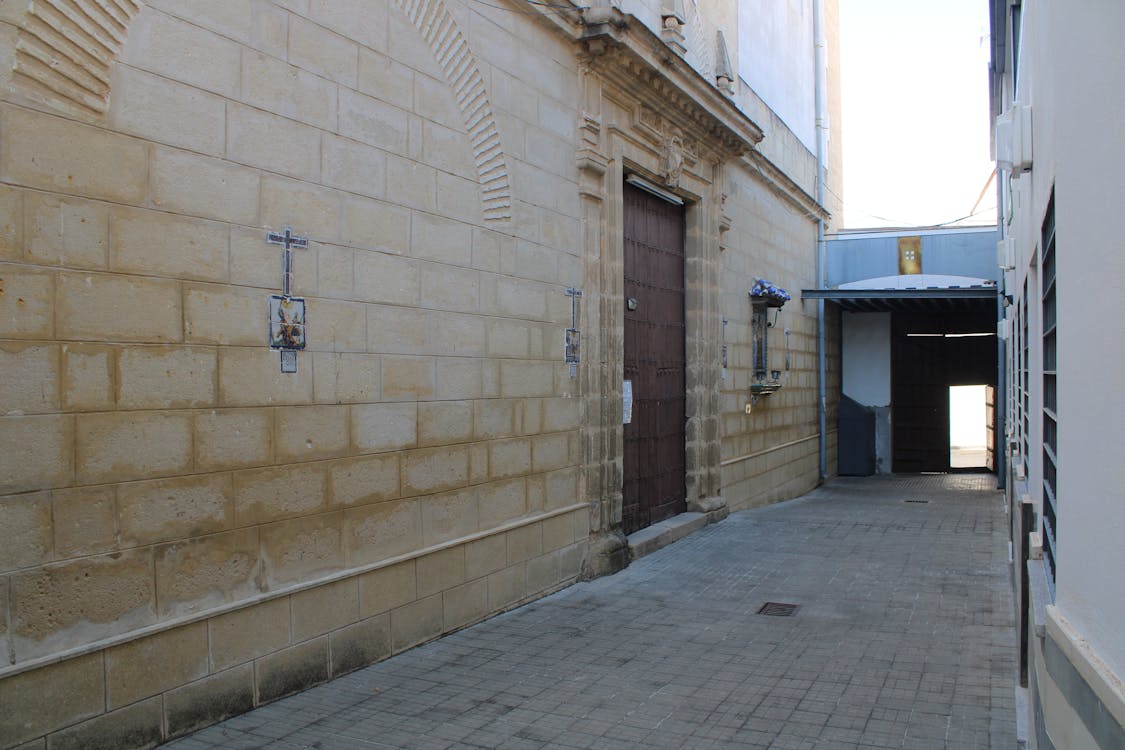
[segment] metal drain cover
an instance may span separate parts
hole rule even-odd
[[[923,499],[910,499],[902,501],[905,503],[920,504],[927,504],[931,501]]]
[[[800,605],[788,603],[772,602],[767,602],[758,610],[757,614],[782,617],[789,617],[795,615]]]

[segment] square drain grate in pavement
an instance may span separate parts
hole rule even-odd
[[[924,499],[909,499],[904,501],[905,503],[920,504],[927,504],[931,501]]]
[[[757,614],[782,617],[789,617],[795,615],[800,606],[798,605],[789,603],[767,602],[758,610]]]

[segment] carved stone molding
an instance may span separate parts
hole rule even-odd
[[[443,0],[395,0],[395,4],[402,10],[426,41],[452,89],[470,138],[481,187],[484,218],[493,222],[511,219],[511,191],[508,169],[493,111],[483,79],[475,59],[456,21],[448,11]]]
[[[7,90],[19,97],[39,103],[57,111],[88,120],[98,120],[107,112],[110,89],[110,71],[124,44],[130,23],[142,8],[141,0],[25,0],[26,9],[20,22]]]

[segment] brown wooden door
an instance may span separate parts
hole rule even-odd
[[[624,331],[624,378],[633,384],[632,422],[624,426],[623,528],[627,534],[686,510],[685,465],[685,374],[684,209],[627,184],[624,196],[624,292],[626,300]]]

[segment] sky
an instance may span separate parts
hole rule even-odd
[[[840,0],[844,227],[927,226],[953,222],[971,214],[994,167],[989,157],[988,38],[988,3],[983,0]],[[961,224],[996,223],[995,185],[989,184],[974,216]]]

